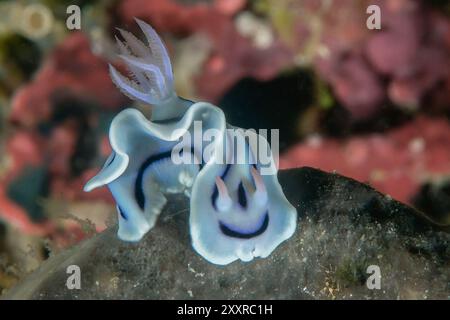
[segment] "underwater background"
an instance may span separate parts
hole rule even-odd
[[[113,200],[106,187],[85,194],[82,187],[97,172],[111,151],[107,136],[110,121],[122,109],[133,106],[147,113],[149,109],[126,98],[112,83],[108,71],[108,62],[122,71],[124,67],[116,57],[115,35],[117,26],[139,35],[134,18],[140,18],[155,28],[168,48],[172,60],[177,94],[187,99],[212,102],[223,109],[230,124],[245,128],[280,129],[280,169],[307,166],[341,174],[367,184],[396,200],[416,208],[446,227],[450,222],[450,6],[447,1],[383,0],[376,1],[338,0],[170,0],[23,1],[2,0],[0,4],[0,294],[10,288],[49,257],[90,237],[115,223],[116,213]],[[66,27],[67,7],[75,4],[81,8],[81,30],[70,30]],[[376,3],[381,9],[381,30],[368,30],[366,7]]]

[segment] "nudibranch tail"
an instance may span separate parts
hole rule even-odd
[[[116,40],[121,54],[119,56],[127,66],[132,75],[132,80],[121,74],[110,64],[110,74],[113,81],[120,90],[130,98],[148,104],[159,104],[175,95],[173,87],[173,77],[171,63],[166,48],[153,28],[141,20],[136,19],[147,40],[149,47],[146,46],[131,33],[121,29],[118,29],[125,42],[120,41],[116,36]]]

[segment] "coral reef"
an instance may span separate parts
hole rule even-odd
[[[308,140],[293,147],[280,157],[280,167],[285,168],[305,166],[311,166],[330,171],[334,171],[361,181],[367,182],[379,190],[405,203],[411,203],[413,197],[418,193],[421,186],[425,183],[448,178],[450,174],[450,151],[442,146],[450,143],[450,126],[447,120],[424,117],[420,117],[411,122],[382,134],[378,133],[369,134],[364,136],[357,136],[344,140],[316,136],[312,136]]]
[[[211,51],[200,73],[196,78],[197,85],[195,94],[208,101],[215,102],[234,84],[241,78],[250,76],[260,79],[269,79],[274,76],[289,63],[290,54],[286,47],[279,41],[275,39],[270,45],[262,49],[257,47],[250,39],[239,32],[234,22],[233,18],[244,5],[246,1],[242,0],[225,1],[219,0],[208,3],[201,2],[193,5],[184,5],[174,0],[131,0],[120,2],[117,8],[117,13],[124,24],[131,25],[135,16],[150,23],[161,34],[169,33],[186,37],[195,33],[204,35],[210,43]]]
[[[89,41],[83,33],[77,32],[71,34],[55,49],[42,66],[31,82],[16,92],[11,103],[12,105],[9,120],[24,127],[35,127],[41,122],[50,121],[53,107],[58,96],[69,95],[76,96],[85,101],[91,102],[106,110],[113,110],[125,104],[127,100],[118,92],[109,78],[107,64],[102,58],[94,55],[91,50]]]
[[[304,1],[300,2],[285,0],[276,2],[268,1],[256,1],[256,9],[268,15],[284,40],[297,55],[295,62],[304,65],[312,65],[320,77],[328,83],[340,103],[349,110],[355,119],[363,119],[375,116],[381,108],[391,103],[401,108],[414,109],[424,106],[431,108],[428,104],[432,103],[439,108],[447,108],[450,103],[449,95],[443,92],[438,99],[430,100],[428,96],[443,91],[447,92],[450,75],[448,68],[450,61],[450,48],[449,44],[450,24],[448,17],[429,6],[425,1],[407,0],[401,1],[389,0],[367,1]],[[379,5],[382,11],[381,30],[369,30],[365,27],[367,18],[366,9],[369,4]]]
[[[99,191],[87,196],[82,192],[82,186],[93,174],[93,162],[98,154],[105,156],[109,149],[101,146],[103,142],[102,136],[106,134],[104,122],[109,123],[108,112],[124,106],[128,101],[115,87],[109,79],[107,64],[103,59],[92,54],[88,39],[81,33],[73,33],[58,46],[46,60],[31,82],[17,91],[12,100],[8,119],[11,124],[11,131],[8,135],[5,147],[7,156],[5,160],[2,177],[2,195],[0,203],[0,215],[15,226],[28,233],[48,234],[55,229],[49,227],[48,216],[42,213],[42,205],[37,204],[36,199],[40,197],[65,199],[68,201],[101,199],[110,201],[110,196],[105,192]],[[19,191],[27,184],[36,182],[36,173],[41,176],[40,181],[33,190],[28,189],[28,196]],[[34,204],[28,207],[26,201],[30,201]],[[18,185],[12,190],[14,183]],[[95,129],[100,124],[100,129]]]

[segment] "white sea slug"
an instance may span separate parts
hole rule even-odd
[[[269,164],[270,170],[262,174],[263,164],[258,160],[257,145],[246,140],[255,141],[270,151],[267,140],[253,132],[239,130],[227,124],[223,112],[216,106],[203,102],[194,102],[178,97],[174,91],[172,69],[168,54],[162,42],[152,27],[142,21],[136,19],[148,42],[148,47],[130,33],[120,30],[125,42],[117,41],[121,52],[120,56],[133,76],[132,80],[120,74],[114,67],[110,66],[112,81],[130,98],[153,106],[150,121],[135,108],[125,109],[114,118],[110,126],[109,137],[113,151],[101,171],[86,184],[85,192],[107,184],[116,201],[119,219],[118,237],[125,241],[139,241],[154,225],[167,200],[165,193],[183,193],[190,197],[190,230],[193,248],[208,261],[215,264],[226,265],[236,260],[249,261],[256,257],[266,257],[282,242],[291,237],[295,230],[298,213],[285,197],[277,178],[276,169],[272,156]],[[185,137],[194,137],[199,123],[203,132],[210,130],[215,133],[209,144],[200,146]],[[245,154],[245,162],[233,161],[240,149],[230,140],[243,137]],[[233,138],[229,135],[230,130],[236,134]],[[189,159],[180,163],[179,159]]]

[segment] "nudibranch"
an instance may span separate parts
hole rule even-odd
[[[122,59],[132,75],[131,79],[119,73],[114,67],[110,66],[111,78],[120,90],[130,98],[152,106],[150,120],[135,108],[128,108],[119,113],[111,122],[109,136],[112,152],[100,172],[85,185],[85,192],[107,184],[116,202],[119,222],[118,237],[125,241],[138,241],[153,227],[167,200],[165,195],[172,193],[183,193],[190,198],[189,226],[193,248],[208,261],[215,264],[226,265],[236,260],[249,261],[256,257],[266,257],[281,243],[292,236],[296,228],[297,212],[287,200],[277,179],[277,171],[267,140],[253,131],[244,131],[226,123],[225,115],[220,108],[205,102],[193,102],[179,97],[175,94],[171,63],[166,48],[152,27],[140,20],[136,19],[148,42],[147,46],[130,33],[119,29],[124,42],[116,38]],[[185,137],[196,137],[199,125],[203,132],[213,132],[212,136],[199,138],[211,142],[205,146]],[[270,155],[269,170],[263,171],[268,165],[258,160],[258,147],[268,150]],[[245,148],[240,148],[233,142],[236,138],[243,142]],[[244,153],[244,161],[235,161],[238,153]]]

